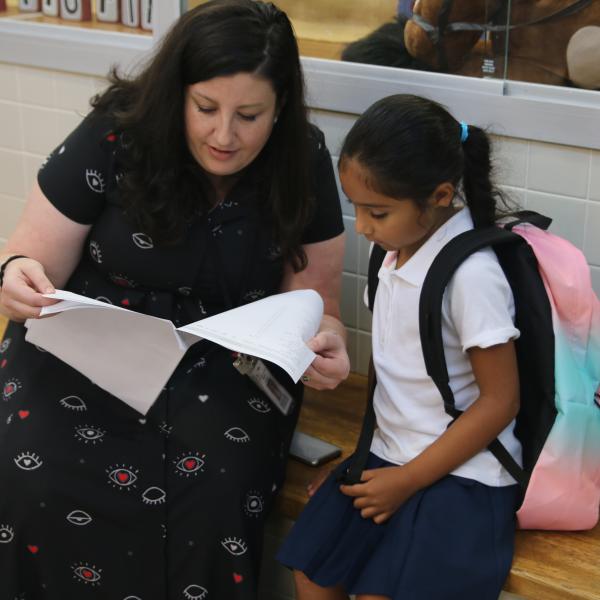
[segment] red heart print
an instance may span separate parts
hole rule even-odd
[[[242,582],[243,580],[243,576],[239,574],[234,572],[233,574],[233,578],[236,584],[238,584]]]
[[[28,545],[27,547],[29,551],[33,554],[37,554],[39,550],[39,547],[36,545]]]
[[[83,577],[87,579],[92,579],[93,577],[93,573],[89,570],[85,569],[81,571]]]
[[[111,133],[107,135],[106,139],[111,142],[112,142],[116,141],[117,137],[114,133]]]
[[[194,459],[189,459],[184,462],[185,469],[192,470],[196,465],[196,460]]]
[[[20,410],[19,409],[18,414],[21,419],[25,419],[30,415],[30,411],[28,410]]]
[[[123,472],[119,472],[118,474],[117,472],[117,477],[121,483],[124,483],[129,480],[129,476],[127,473]]]
[[[4,368],[5,367],[7,363],[7,359],[3,359],[0,364],[0,368]]]
[[[121,303],[124,306],[129,306],[130,304],[130,303],[129,299],[126,298],[122,300]]]

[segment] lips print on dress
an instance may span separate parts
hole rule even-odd
[[[92,522],[92,517],[86,512],[78,509],[74,510],[66,516],[66,520],[72,524],[78,526],[83,526],[87,525]]]
[[[39,456],[33,452],[27,451],[23,452],[13,459],[17,467],[23,470],[28,471],[32,471],[37,469],[42,466],[43,462]]]
[[[8,525],[4,524],[0,526],[0,544],[7,544],[11,542],[14,538],[14,532],[13,528]]]
[[[102,175],[99,171],[92,169],[86,169],[85,176],[88,187],[93,191],[97,193],[103,193],[105,189],[105,184],[104,179]]]
[[[182,592],[184,597],[188,600],[204,600],[208,595],[208,591],[203,587],[199,585],[195,584],[190,584]]]
[[[73,578],[78,581],[95,587],[100,585],[102,576],[102,569],[88,563],[80,562],[72,566],[73,574]]]
[[[138,478],[139,470],[131,466],[129,468],[122,464],[120,465],[111,466],[105,471],[108,473],[109,483],[114,487],[120,490],[127,490],[128,492],[137,487],[135,484]]]
[[[198,473],[204,471],[205,460],[205,455],[197,452],[192,454],[183,454],[173,460],[173,464],[175,464],[175,473],[181,476],[189,477],[192,476],[197,476]]]
[[[152,249],[154,246],[152,238],[148,235],[144,233],[135,233],[131,235],[133,240],[134,244],[141,249],[147,250],[148,249]]]
[[[4,384],[2,393],[4,401],[8,401],[10,397],[14,395],[22,386],[20,380],[15,378],[11,378]]]

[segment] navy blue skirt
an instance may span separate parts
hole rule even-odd
[[[282,564],[306,574],[310,580],[324,587],[341,585],[347,593],[383,595],[395,600],[497,600],[512,563],[515,525],[515,511],[519,493],[518,486],[490,487],[473,480],[450,475],[417,493],[401,506],[385,524],[377,525],[370,519],[364,519],[353,505],[353,498],[342,495],[336,478],[348,463],[349,459],[339,465],[311,499],[276,556]],[[395,466],[371,454],[367,465],[368,469]]]

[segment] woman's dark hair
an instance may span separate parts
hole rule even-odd
[[[375,191],[394,198],[414,200],[422,210],[438,185],[450,181],[461,194],[459,186],[462,182],[462,194],[472,216],[476,228],[491,225],[497,217],[497,204],[506,205],[501,193],[492,185],[491,174],[490,142],[486,133],[478,127],[469,125],[467,139],[461,143],[461,125],[440,105],[433,101],[413,95],[394,95],[379,100],[362,114],[348,133],[340,153],[340,169],[347,159],[355,159],[368,173],[368,185]]]
[[[119,182],[127,212],[157,241],[172,242],[181,238],[188,223],[198,211],[208,209],[208,200],[203,197],[203,171],[187,149],[184,121],[184,102],[186,86],[221,76],[249,73],[268,79],[277,96],[278,120],[261,155],[267,174],[263,212],[268,219],[285,258],[299,270],[307,264],[301,246],[302,230],[310,215],[308,149],[309,128],[304,100],[304,85],[297,44],[290,21],[284,13],[272,4],[251,0],[212,0],[182,15],[173,26],[150,61],[140,74],[131,79],[121,78],[113,68],[110,87],[91,102],[97,112],[111,115],[116,129],[126,134],[127,148],[124,158],[126,175]]]

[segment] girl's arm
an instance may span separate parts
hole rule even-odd
[[[354,506],[359,509],[364,518],[372,518],[377,524],[386,521],[402,503],[417,491],[433,483],[451,472],[488,446],[514,419],[519,409],[519,383],[516,356],[513,341],[483,349],[478,347],[467,350],[480,394],[478,399],[430,446],[406,465],[364,471],[362,477],[363,483],[352,486],[341,485],[341,491],[346,495],[355,497]]]
[[[350,364],[345,344],[346,330],[340,320],[340,296],[343,258],[345,241],[345,233],[329,240],[303,245],[307,258],[307,266],[303,271],[296,273],[288,266],[281,287],[281,292],[310,288],[316,290],[321,296],[324,302],[324,314],[317,334],[307,344],[318,356],[304,374],[308,379],[304,385],[317,389],[333,389],[349,375]]]

